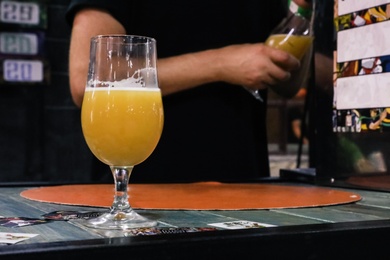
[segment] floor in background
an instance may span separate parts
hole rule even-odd
[[[282,153],[278,151],[278,146],[274,144],[269,144],[269,153],[271,177],[275,177],[279,176],[280,169],[293,169],[297,168],[298,146],[294,144],[288,144],[286,153]],[[300,159],[300,168],[308,168],[308,148],[305,144],[302,148],[302,153]]]

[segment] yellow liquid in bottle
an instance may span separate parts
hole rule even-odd
[[[309,50],[314,38],[311,36],[294,35],[280,34],[274,34],[276,35],[272,35],[266,40],[265,44],[272,47],[283,50],[289,53],[298,59],[301,60],[305,53]]]

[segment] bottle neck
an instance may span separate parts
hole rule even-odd
[[[307,8],[302,7],[298,5],[292,0],[288,0],[288,4],[290,12],[300,15],[308,19],[310,19],[312,14],[312,10]]]

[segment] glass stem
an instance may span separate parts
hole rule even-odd
[[[259,100],[260,102],[264,102],[264,101],[260,94],[258,90],[253,90],[248,88],[244,88],[251,93],[255,99]]]
[[[110,166],[113,175],[115,186],[115,192],[114,199],[113,203],[111,207],[111,214],[116,214],[122,212],[127,213],[131,211],[132,211],[130,204],[128,200],[128,185],[130,176],[133,169],[133,167],[132,166],[122,167],[118,167]]]

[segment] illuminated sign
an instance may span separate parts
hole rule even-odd
[[[3,60],[3,77],[5,81],[12,82],[42,82],[44,77],[43,72],[43,65],[42,61],[36,60],[8,60]]]
[[[38,55],[38,36],[33,33],[18,33],[8,32],[0,33],[0,53],[4,54],[27,55]]]
[[[39,2],[35,2],[7,1],[0,1],[0,23],[10,26],[16,25],[18,26],[33,27],[42,28],[46,28],[47,24],[47,11],[46,6]]]

